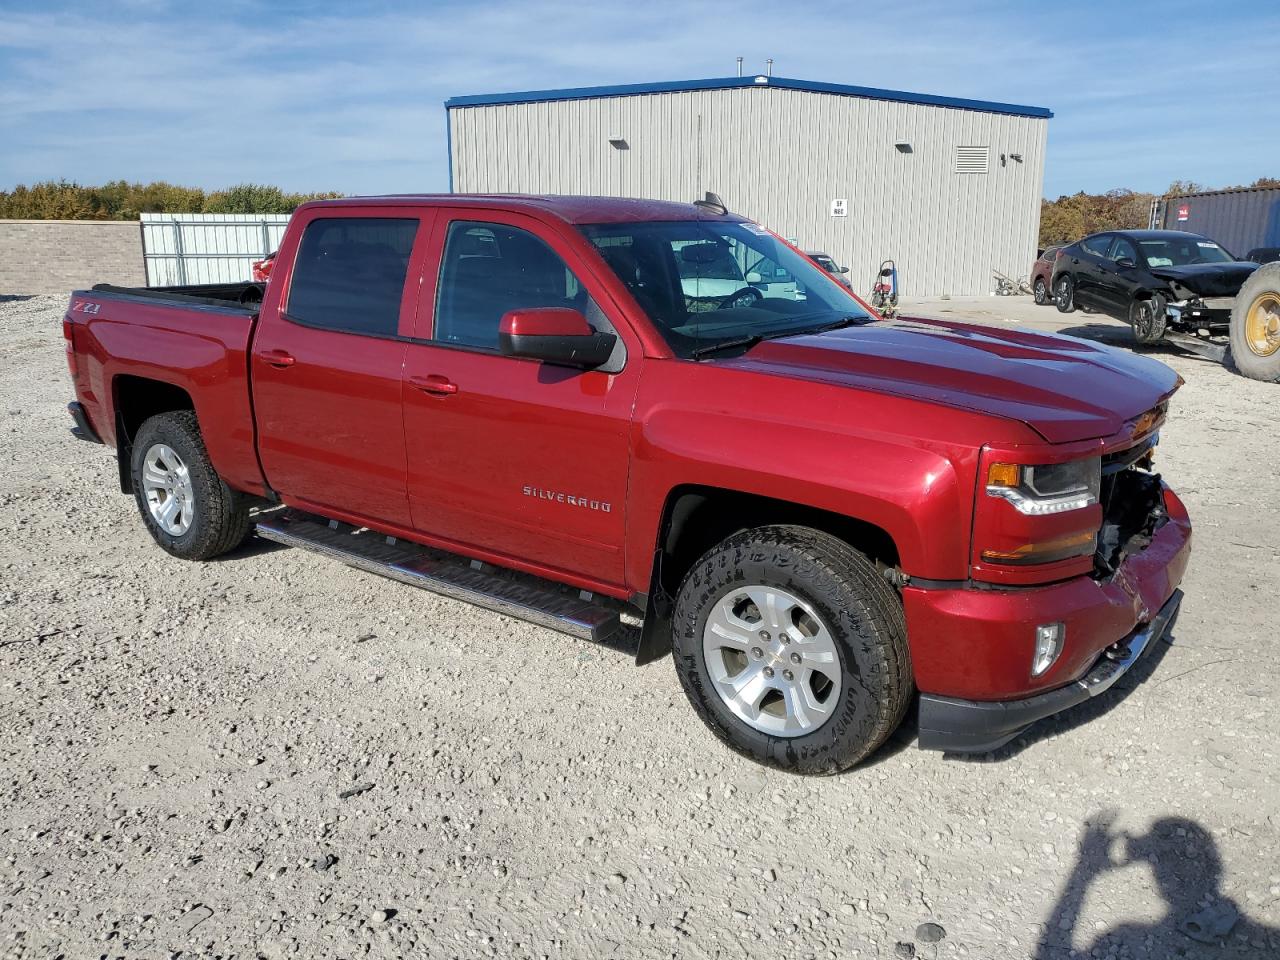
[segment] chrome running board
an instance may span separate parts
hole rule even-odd
[[[372,531],[296,511],[285,511],[258,521],[256,528],[258,536],[289,546],[311,550],[370,573],[376,574],[600,644],[610,639],[620,630],[619,608],[590,594],[528,575],[465,558]]]

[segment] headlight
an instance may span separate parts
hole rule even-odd
[[[1088,507],[1098,502],[1101,477],[1101,458],[1096,458],[1042,466],[1030,466],[1007,463],[993,463],[989,466],[986,490],[988,495],[1007,500],[1021,513],[1030,516],[1039,516],[1062,513]]]

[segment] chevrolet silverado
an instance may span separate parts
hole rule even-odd
[[[797,773],[834,773],[870,756],[918,702],[920,746],[957,752],[992,751],[1036,721],[1105,691],[1168,631],[1191,547],[1188,512],[1153,468],[1157,438],[1180,379],[1162,363],[1072,338],[914,318],[883,320],[785,240],[710,200],[691,204],[608,198],[444,195],[309,202],[294,213],[266,284],[144,289],[101,286],[73,293],[63,322],[77,436],[114,447],[121,485],[159,546],[180,559],[203,560],[234,549],[252,533],[595,641],[635,642],[641,664],[670,654],[693,708],[718,738],[743,755]]]

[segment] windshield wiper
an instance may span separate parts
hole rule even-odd
[[[741,347],[748,349],[767,338],[763,335],[754,335],[746,337],[737,338],[697,347],[691,350],[689,355],[693,359],[699,359],[721,351]]]
[[[699,359],[724,350],[739,348],[749,349],[762,341],[780,339],[796,336],[804,336],[827,332],[851,326],[874,322],[876,318],[859,314],[844,316],[833,322],[815,328],[787,329],[732,339],[695,348],[690,353],[690,358]]]
[[[790,335],[807,335],[826,332],[852,326],[875,322],[876,318],[862,314],[855,314],[842,317],[833,322],[813,329],[800,331]]]

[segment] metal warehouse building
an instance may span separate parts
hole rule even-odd
[[[896,260],[904,296],[985,294],[993,290],[993,271],[1025,277],[1036,254],[1048,109],[762,76],[455,97],[446,102],[452,191],[593,194],[691,201],[712,190],[733,210],[752,218],[807,249],[821,249],[851,267],[854,289],[865,293],[881,260]]]

